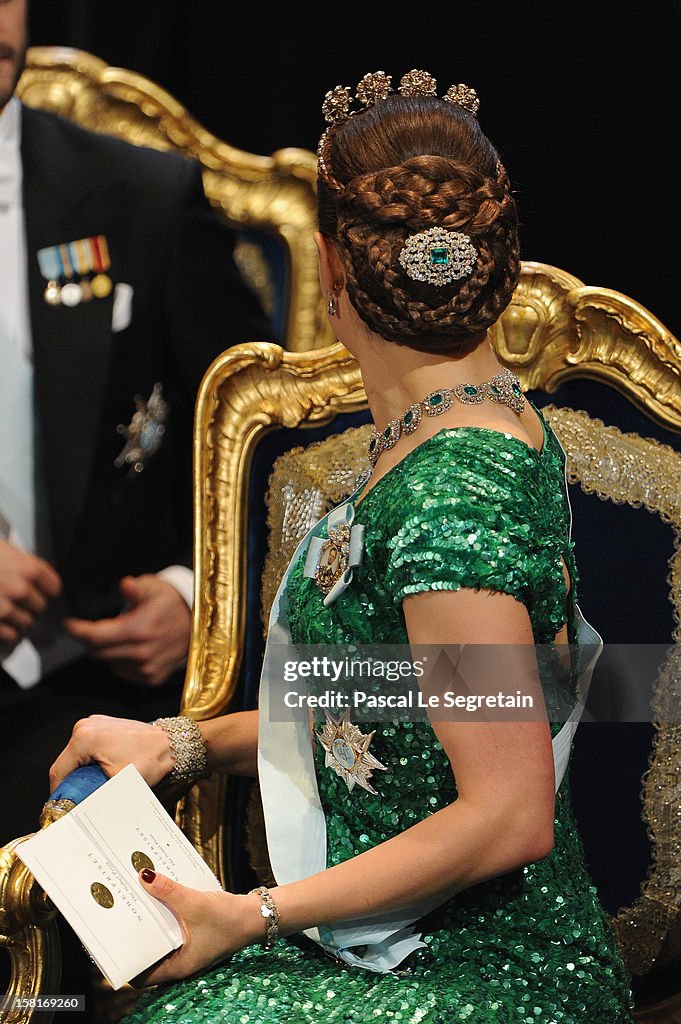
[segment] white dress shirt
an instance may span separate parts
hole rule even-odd
[[[0,283],[0,442],[0,535],[19,549],[32,551],[34,544],[35,498],[33,472],[33,371],[26,274],[27,262],[24,218],[22,202],[22,171],[20,153],[21,129],[21,108],[18,98],[12,98],[0,115]],[[40,656],[32,643],[24,638],[3,662],[3,668],[24,688],[39,682],[41,672]]]
[[[33,427],[33,385],[32,348],[29,324],[26,247],[23,209],[21,201],[22,172],[20,154],[21,114],[19,101],[14,97],[0,114],[0,268],[0,356],[2,363],[0,438],[0,510],[16,529],[20,527],[23,544],[32,549],[34,540]]]

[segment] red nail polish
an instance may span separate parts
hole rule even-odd
[[[149,868],[144,868],[141,872],[141,876],[144,881],[148,884],[153,883],[156,877],[156,872]]]

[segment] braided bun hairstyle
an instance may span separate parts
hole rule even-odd
[[[460,107],[431,96],[393,95],[330,129],[318,178],[319,231],[335,240],[345,267],[348,296],[357,312],[369,328],[383,338],[424,351],[456,354],[482,338],[511,300],[520,272],[517,212],[506,173],[495,150],[481,130],[474,115]],[[471,275],[442,286],[415,281],[402,268],[398,259],[408,236],[435,226],[468,234],[479,255]]]

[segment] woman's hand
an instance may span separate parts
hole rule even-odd
[[[166,905],[172,912],[182,927],[184,938],[183,945],[133,980],[132,984],[138,988],[175,981],[209,968],[245,946],[264,939],[265,924],[260,912],[260,898],[256,895],[237,895],[226,892],[202,892],[184,886],[162,875],[145,868],[140,874],[140,881],[146,891]]]
[[[155,787],[173,768],[173,759],[168,734],[163,728],[146,723],[100,715],[94,715],[75,723],[70,741],[50,769],[50,791],[53,792],[57,785],[77,767],[98,762],[110,778],[131,763],[136,767],[150,787]]]
[[[76,722],[68,745],[54,763],[50,771],[51,792],[72,770],[97,761],[110,778],[129,764],[133,764],[151,787],[155,786],[172,770],[174,763],[167,732],[158,726],[140,722],[100,715],[94,715]],[[235,713],[200,723],[200,731],[206,747],[209,769],[223,770],[231,774],[255,777],[257,772],[258,711]]]

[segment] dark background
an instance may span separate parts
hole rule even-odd
[[[480,122],[500,150],[516,188],[523,226],[523,257],[562,266],[589,284],[610,287],[636,297],[678,335],[680,326],[676,302],[679,234],[679,0],[576,3],[483,3],[473,0],[321,5],[315,6],[199,0],[179,5],[172,0],[120,0],[109,4],[83,0],[31,0],[31,42],[70,45],[85,49],[112,63],[143,73],[171,92],[212,132],[239,148],[263,154],[288,145],[314,149],[322,127],[320,107],[325,91],[338,83],[354,86],[366,72],[383,69],[397,81],[409,69],[420,66],[437,76],[440,95],[453,82],[474,85],[481,99]]]

